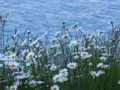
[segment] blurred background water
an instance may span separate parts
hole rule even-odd
[[[77,22],[79,23],[79,25],[84,29],[82,30],[93,31],[98,30],[98,31],[102,30],[103,31],[111,30],[110,21],[114,21],[115,23],[119,23],[120,17],[120,0],[0,0],[0,15],[5,15],[9,13],[5,29],[7,31],[12,31],[16,26],[21,33],[28,29],[34,33],[36,35],[42,35],[40,34],[48,30],[49,34],[51,34],[60,30],[61,30],[61,23],[64,21],[68,23],[68,25],[71,25]]]

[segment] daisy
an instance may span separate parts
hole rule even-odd
[[[102,63],[98,63],[97,66],[97,68],[107,69],[109,66],[110,65],[106,65]]]
[[[106,61],[107,59],[107,57],[103,56],[101,56],[100,59],[102,61]]]
[[[118,80],[118,84],[120,85],[120,80]]]
[[[45,83],[43,81],[31,80],[30,79],[29,84],[31,87],[35,87],[35,86]]]
[[[79,55],[75,55],[74,58],[75,60],[79,59]]]
[[[99,70],[98,72],[97,70],[96,77],[97,77],[101,76],[105,74],[105,71],[101,70]]]
[[[78,41],[74,40],[70,42],[69,47],[75,47],[79,45]]]
[[[70,69],[76,69],[78,65],[77,64],[76,62],[72,62],[68,64],[67,63],[67,67]]]
[[[10,61],[12,62],[7,61],[9,62],[5,62],[5,65],[8,66],[9,69],[13,70],[18,68],[19,66],[19,64],[18,63],[14,61],[15,62]]]
[[[51,65],[50,69],[51,71],[55,71],[57,68],[57,66],[53,64],[54,65]]]
[[[68,78],[68,70],[67,69],[63,69],[59,71],[59,74],[56,74],[53,78],[53,82],[56,82],[54,83],[58,82],[62,83],[68,80],[67,76]]]
[[[33,59],[34,55],[35,55],[34,52],[29,52],[26,57],[27,60],[29,60]]]
[[[60,90],[60,87],[57,85],[53,85],[53,87],[52,85],[50,89],[53,90]]]
[[[81,57],[83,60],[86,59],[91,58],[93,56],[87,52],[81,52]]]

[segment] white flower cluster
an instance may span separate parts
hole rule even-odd
[[[43,81],[31,80],[30,79],[29,84],[31,87],[36,87],[34,86],[40,85],[44,83]]]
[[[74,57],[75,61],[76,60],[80,58],[79,55],[76,54]]]
[[[16,80],[21,80],[29,78],[31,74],[29,73],[20,72],[16,72],[12,75],[14,75]]]
[[[83,51],[82,53],[81,51],[81,59],[83,59],[84,60],[92,57],[92,55],[87,52]]]
[[[107,59],[107,57],[105,56],[101,56],[100,59],[101,61],[105,62]]]
[[[35,54],[33,53],[35,52],[29,52],[26,57],[27,60],[32,60]]]
[[[105,71],[101,70],[97,71],[98,72],[94,71],[90,71],[90,75],[94,78],[93,79],[97,77],[101,76],[105,74]]]
[[[50,68],[51,71],[55,71],[57,68],[57,66],[53,64],[52,64]]]
[[[56,74],[53,78],[53,82],[56,82],[54,83],[58,82],[62,83],[68,80],[67,76],[68,78],[68,70],[67,69],[63,69],[59,71],[59,74]]]
[[[79,45],[78,41],[74,40],[70,42],[69,47],[75,47]]]
[[[72,69],[76,69],[78,65],[76,62],[69,62],[71,63],[67,64],[67,68]]]
[[[14,85],[13,84],[10,88],[10,89],[7,90],[17,90],[18,88],[18,86]]]
[[[60,90],[60,87],[57,85],[53,85],[53,87],[52,85],[50,89],[53,90]]]
[[[13,70],[18,69],[19,65],[20,64],[15,61],[7,61],[6,63],[5,61],[5,65],[10,69]]]
[[[120,80],[118,80],[118,85],[120,85]]]
[[[97,66],[97,68],[105,69],[109,68],[109,65],[104,64],[102,63],[98,63]]]

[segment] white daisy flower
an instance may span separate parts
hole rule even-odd
[[[93,78],[93,80],[96,76],[96,71],[90,71],[90,74]]]
[[[90,61],[88,65],[91,66],[94,64],[91,62]]]
[[[102,61],[106,61],[107,59],[107,57],[103,56],[101,56],[100,59]]]
[[[74,47],[79,45],[78,41],[74,40],[70,42],[69,47]]]
[[[57,85],[53,85],[53,87],[52,85],[50,89],[53,90],[60,90],[60,87]]]
[[[79,59],[79,55],[75,55],[74,58],[75,60]]]
[[[8,66],[9,69],[13,70],[18,68],[19,66],[19,64],[18,63],[14,61],[12,61],[8,62],[10,61],[4,63],[6,64],[4,65]]]
[[[54,65],[51,65],[50,69],[51,71],[55,71],[57,68],[57,66],[53,64]]]
[[[91,58],[93,56],[87,52],[81,52],[81,57],[83,60],[86,59]]]
[[[10,90],[17,90],[18,88],[18,86],[14,85],[10,87]]]
[[[26,57],[27,60],[32,60],[35,54],[33,53],[35,52],[29,52]]]
[[[30,79],[29,84],[31,87],[35,87],[35,86],[45,83],[43,81],[31,80]]]
[[[68,64],[67,63],[67,67],[70,69],[76,69],[78,65],[76,62],[72,62]]]
[[[68,70],[67,69],[63,69],[59,71],[59,74],[56,74],[53,78],[53,80],[56,84],[56,82],[60,82],[61,83],[67,81],[68,80],[67,76],[68,78]]]
[[[62,83],[68,80],[68,78],[62,74],[61,73],[56,75],[53,77],[53,80],[55,83],[58,82]]]
[[[97,68],[101,68],[99,67],[103,66],[103,63],[98,63],[97,66]]]
[[[98,77],[105,74],[105,71],[101,70],[99,70],[98,72],[97,70],[96,77]]]
[[[90,71],[90,75],[94,78],[93,79],[97,77],[101,76],[105,74],[105,71],[101,70],[97,71],[98,72],[94,71]]]
[[[118,85],[120,85],[120,80],[118,80]]]
[[[68,69],[65,68],[61,70],[58,72],[61,74],[63,74],[63,76],[68,76]]]
[[[102,56],[106,57],[110,55],[107,53],[102,53]]]
[[[109,66],[110,65],[106,65],[102,63],[98,63],[97,66],[97,68],[107,69]]]
[[[3,64],[0,64],[0,68],[4,67],[3,66]]]

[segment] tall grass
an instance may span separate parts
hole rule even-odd
[[[16,30],[14,31],[12,36],[10,45],[4,49],[5,53],[1,54],[0,63],[0,90],[120,90],[120,35],[120,27],[116,25],[116,27],[111,21],[112,27],[112,31],[108,32],[110,33],[104,32],[100,32],[90,33],[82,32],[78,24],[73,25],[69,27],[66,27],[65,23],[63,23],[63,30],[59,32],[56,33],[52,41],[48,41],[48,38],[46,34],[39,37],[33,37],[31,32],[29,31],[26,33],[27,37],[23,39],[20,38],[20,34]]]

